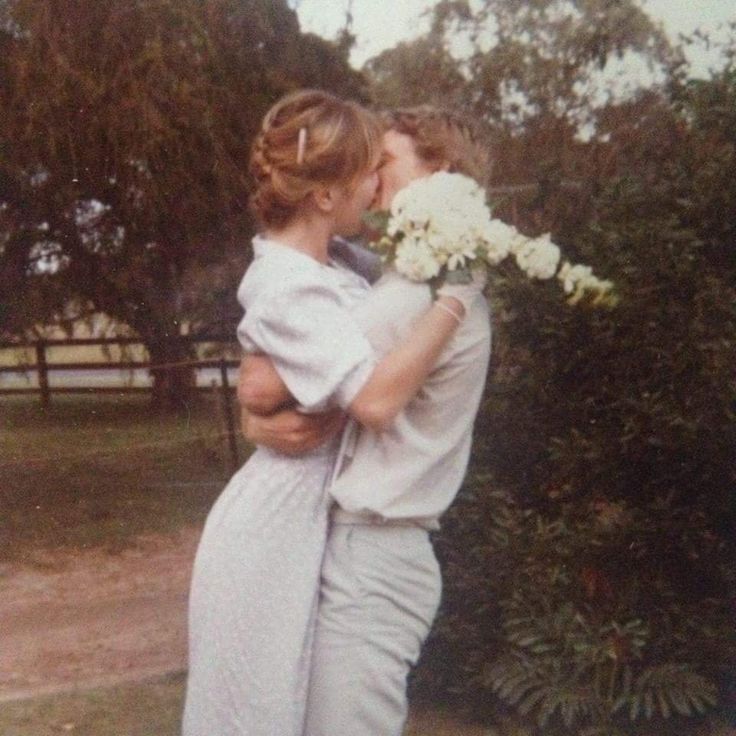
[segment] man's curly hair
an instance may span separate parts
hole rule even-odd
[[[401,108],[384,112],[381,117],[387,129],[409,136],[413,139],[416,151],[422,160],[438,169],[445,168],[450,171],[466,175],[474,179],[483,187],[487,184],[490,173],[490,157],[488,149],[481,143],[476,127],[461,114],[427,105],[408,108]]]

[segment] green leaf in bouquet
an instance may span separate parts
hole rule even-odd
[[[387,228],[390,217],[390,212],[386,210],[378,210],[374,211],[369,211],[363,214],[362,219],[366,226],[371,230],[381,234],[385,233]]]
[[[472,282],[472,275],[469,269],[465,268],[447,271],[443,282],[450,284],[468,284]]]

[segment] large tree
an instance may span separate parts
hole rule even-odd
[[[598,118],[605,111],[636,101],[640,109],[657,98],[648,83],[626,90],[619,78],[622,60],[650,69],[652,80],[663,79],[681,58],[636,0],[612,3],[608,0],[441,0],[432,9],[430,30],[425,36],[388,50],[365,65],[378,102],[391,106],[428,102],[465,111],[487,135],[493,154],[491,185],[502,190],[496,201],[504,215],[522,226],[538,230],[559,230],[589,214],[590,195],[600,180],[610,175],[611,150],[600,133]]]
[[[169,363],[187,357],[186,349],[174,339],[184,322],[194,322],[194,329],[230,330],[235,313],[219,296],[227,294],[229,303],[248,256],[246,243],[252,226],[246,205],[248,193],[247,161],[250,141],[265,109],[283,92],[299,86],[321,86],[358,98],[364,94],[361,77],[348,67],[344,50],[300,31],[296,16],[284,0],[161,0],[110,2],[103,0],[8,0],[3,6],[0,106],[3,115],[0,130],[0,288],[3,294],[0,327],[13,333],[68,311],[101,310],[134,330],[146,343],[153,363]],[[190,373],[184,370],[156,374],[156,399],[164,402],[188,389]]]

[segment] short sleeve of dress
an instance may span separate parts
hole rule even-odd
[[[307,411],[321,410],[334,405],[347,408],[368,379],[375,365],[374,351],[334,289],[314,279],[300,279],[292,283],[282,284],[280,289],[261,294],[246,311],[238,329],[241,342],[247,349],[267,354],[271,359],[277,372],[299,404]]]

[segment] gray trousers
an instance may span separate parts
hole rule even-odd
[[[419,527],[359,525],[334,523],[331,530],[322,569],[321,594],[308,695],[305,736],[401,736],[408,710],[406,680],[411,667],[416,663],[437,611],[441,593],[440,571],[426,530]]]

